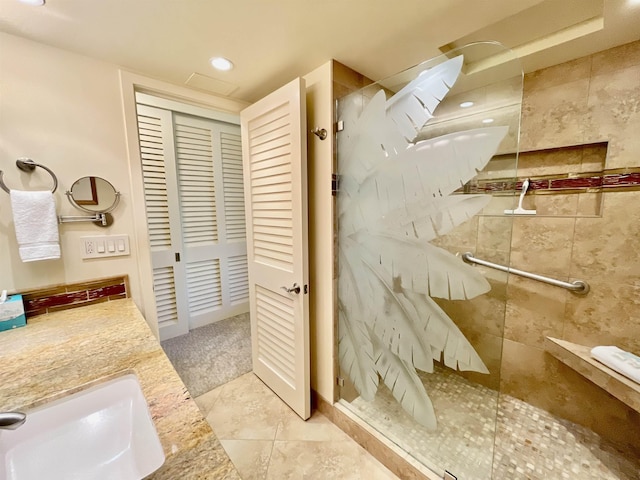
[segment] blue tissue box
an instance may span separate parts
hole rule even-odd
[[[0,331],[8,330],[27,325],[26,324],[26,315],[25,317],[22,295],[13,295],[8,297],[6,301],[0,305]]]

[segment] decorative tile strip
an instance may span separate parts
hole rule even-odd
[[[102,288],[93,289],[88,291],[88,298],[91,300],[99,298],[108,297],[119,295],[126,293],[126,288],[124,284],[122,284],[100,287]]]
[[[640,168],[620,170],[606,170],[600,173],[569,174],[562,176],[555,176],[536,178],[530,178],[529,191],[537,193],[558,193],[596,191],[600,191],[604,189],[608,191],[617,190],[627,190],[631,189],[640,190]],[[475,181],[470,182],[457,192],[462,193],[513,193],[521,190],[524,179],[512,180],[498,179]]]
[[[625,173],[606,175],[603,179],[603,185],[605,188],[618,187],[640,186],[640,172],[631,172],[629,173]]]
[[[30,295],[24,300],[25,304],[25,310],[28,312],[35,310],[47,309],[52,307],[77,303],[87,301],[88,297],[87,291],[79,291],[81,292],[66,293],[58,295],[46,296],[38,298],[30,298]]]
[[[83,282],[36,289],[22,292],[25,309],[27,318],[57,310],[82,306],[98,302],[128,297],[128,276],[121,276]]]
[[[596,188],[600,188],[603,183],[603,176],[592,176],[590,177],[555,179],[549,181],[549,189],[554,190],[564,190],[569,189],[573,190],[577,189]]]

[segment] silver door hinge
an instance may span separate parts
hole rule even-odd
[[[344,388],[345,382],[344,378],[340,377],[337,377],[336,380],[337,385]]]
[[[332,174],[332,181],[331,186],[332,196],[336,196],[338,191],[339,191],[339,175],[337,174]]]

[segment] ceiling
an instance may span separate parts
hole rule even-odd
[[[514,49],[523,59],[525,71],[532,71],[640,39],[640,0],[223,0],[48,0],[45,6],[35,7],[12,0],[0,0],[0,30],[9,33],[115,64],[140,74],[192,87],[252,103],[297,76],[303,75],[333,58],[376,81],[470,41],[497,40]],[[235,68],[228,72],[216,72],[207,62],[214,56],[225,56],[234,62]]]

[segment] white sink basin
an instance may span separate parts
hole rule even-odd
[[[135,375],[130,374],[91,387],[69,396],[51,402],[27,412],[27,422],[15,430],[0,430],[0,480],[107,480],[139,480],[158,469],[164,462],[164,453],[139,384]]]

